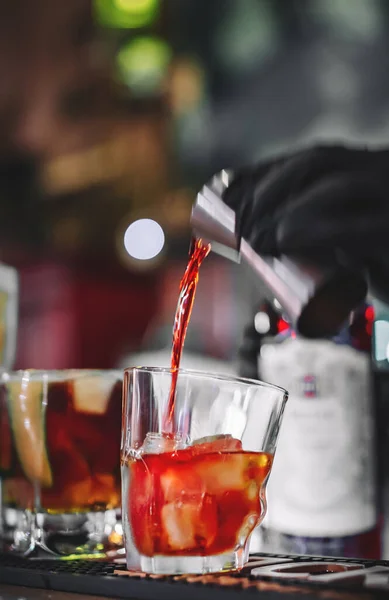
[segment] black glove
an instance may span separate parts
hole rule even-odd
[[[326,264],[345,264],[365,268],[369,274],[372,291],[383,300],[389,301],[389,150],[350,149],[337,146],[333,147],[320,147],[303,151],[236,172],[233,180],[225,194],[224,201],[237,212],[237,224],[239,232],[258,253],[272,255],[287,254]]]

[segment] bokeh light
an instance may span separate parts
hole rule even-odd
[[[165,236],[162,227],[155,221],[151,219],[139,219],[128,226],[124,235],[124,246],[128,254],[133,258],[140,260],[149,260],[155,258],[163,249],[165,242]]]
[[[94,7],[96,21],[101,25],[105,27],[125,29],[135,29],[149,26],[158,18],[160,4],[160,0],[95,0]]]
[[[138,36],[122,47],[117,56],[116,61],[120,80],[129,87],[136,94],[144,94],[155,93],[161,87],[171,59],[172,53],[170,46],[164,41],[154,36]]]

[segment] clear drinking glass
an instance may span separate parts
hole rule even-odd
[[[156,574],[206,573],[241,569],[247,560],[250,534],[263,518],[266,511],[265,489],[272,465],[280,425],[288,393],[280,388],[257,381],[182,370],[178,371],[174,410],[169,421],[169,396],[172,379],[171,370],[162,368],[131,368],[124,372],[121,460],[122,482],[122,515],[128,568]]]
[[[120,514],[120,441],[122,384],[123,376],[121,371],[86,370],[3,372],[0,387],[0,474],[2,479],[1,536],[3,549],[27,555],[38,547],[55,555],[76,556],[103,554],[122,545]]]

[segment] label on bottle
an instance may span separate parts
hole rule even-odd
[[[282,386],[290,392],[282,423],[273,467],[267,488],[268,510],[263,526],[294,536],[331,537],[353,535],[373,528],[376,522],[374,423],[369,357],[347,345],[337,345],[330,341],[315,341],[290,338],[281,343],[266,344],[262,347],[259,362],[259,371],[263,380]]]

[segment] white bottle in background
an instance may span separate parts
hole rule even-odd
[[[290,393],[281,429],[274,463],[267,489],[268,511],[261,528],[261,550],[272,552],[379,558],[381,554],[380,529],[378,525],[376,482],[376,458],[374,408],[372,393],[370,358],[371,324],[366,318],[371,307],[365,307],[358,314],[354,323],[333,340],[309,340],[296,337],[289,329],[275,338],[264,340],[258,359],[259,378],[286,388]]]

